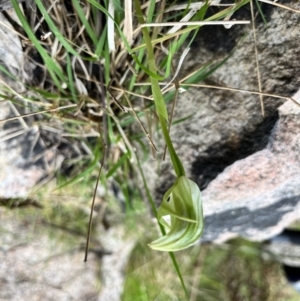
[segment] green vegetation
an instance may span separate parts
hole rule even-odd
[[[263,245],[239,239],[219,246],[210,245],[196,246],[185,252],[176,253],[181,271],[184,276],[190,296],[189,301],[254,301],[258,300],[295,301],[300,297],[297,292],[287,285],[279,264],[263,252]],[[179,288],[179,284],[167,260],[166,254],[150,252],[143,244],[139,244],[133,252],[126,273],[126,282],[122,300],[141,300],[145,301],[156,300],[184,300],[183,292]]]

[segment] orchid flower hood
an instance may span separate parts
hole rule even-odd
[[[165,193],[161,204],[157,212],[157,216],[160,223],[165,227],[167,234],[161,237],[149,244],[152,249],[171,252],[181,250],[189,247],[198,241],[202,233],[204,225],[201,195],[200,190],[197,184],[184,176],[180,176],[176,180],[172,187]],[[170,216],[170,223],[165,218],[166,216]]]

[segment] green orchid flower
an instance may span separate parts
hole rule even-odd
[[[149,245],[152,249],[171,252],[181,250],[189,247],[195,243],[200,237],[204,228],[201,194],[198,185],[186,177],[184,176],[179,176],[173,185],[165,194],[162,202],[157,212],[157,217],[160,223],[164,226],[167,231],[167,234],[154,241]],[[170,222],[166,222],[165,216],[170,216]]]

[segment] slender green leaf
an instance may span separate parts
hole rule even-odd
[[[118,31],[126,48],[128,53],[131,54],[132,52],[131,48],[125,36],[117,23],[118,22],[115,22],[114,18],[110,15],[106,8],[105,8],[101,5],[95,0],[86,0],[89,2],[101,11],[108,17],[112,19],[113,19],[113,20]]]
[[[135,61],[142,70],[150,76],[158,80],[164,80],[164,77],[162,77],[153,72],[142,64],[139,60],[135,54],[132,54],[132,56]]]
[[[96,48],[95,53],[97,57],[100,57],[104,48],[104,43],[106,42],[107,38],[107,26],[106,24],[101,35],[100,39],[98,41]]]
[[[75,56],[79,56],[78,52],[76,52],[73,48],[67,41],[55,25],[42,3],[41,0],[35,0],[37,6],[44,17],[51,31],[57,38],[60,42],[65,48],[66,50]]]
[[[95,33],[91,27],[88,21],[85,16],[80,4],[78,0],[72,0],[73,5],[76,11],[77,12],[80,19],[83,24],[84,25],[87,32],[93,42],[94,45],[97,45],[98,41],[97,37]]]
[[[61,90],[62,83],[67,81],[63,73],[60,68],[55,63],[52,58],[48,55],[46,51],[42,46],[35,36],[26,19],[19,7],[17,0],[12,0],[12,4],[17,15],[23,27],[29,38],[37,49],[40,54],[41,55],[48,70],[51,76],[57,87]],[[59,79],[57,77],[58,75]]]
[[[261,5],[258,0],[255,0],[257,6],[260,14],[262,18],[265,25],[266,27],[268,24],[266,18],[261,8]]]
[[[147,23],[151,23],[153,19],[154,15],[156,1],[154,0],[150,0],[150,5],[148,9],[147,17],[146,21]]]
[[[5,67],[5,66],[2,65],[2,63],[0,63],[0,71],[1,71],[9,77],[15,80],[15,81],[19,81],[20,83],[20,80],[9,72]]]
[[[112,168],[107,172],[106,177],[107,179],[111,177],[118,169],[119,168],[120,168],[128,158],[128,153],[124,153],[121,157],[117,162],[118,163],[114,164]]]
[[[69,85],[68,85],[71,91],[72,97],[74,102],[76,103],[78,102],[78,98],[77,98],[75,86],[74,87],[73,73],[71,61],[68,53],[67,55],[67,72],[69,81]]]

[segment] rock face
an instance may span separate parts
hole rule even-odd
[[[42,223],[39,219],[40,212],[35,208],[30,219],[30,212],[24,213],[23,209],[12,210],[0,206],[0,301],[20,301],[35,300],[52,301],[56,300],[69,301],[116,301],[120,300],[123,289],[124,273],[131,251],[135,244],[135,239],[126,237],[125,228],[116,227],[106,230],[99,226],[93,238],[93,246],[90,250],[87,262],[84,262],[84,248],[79,247],[85,245],[86,237],[75,231],[70,231],[65,227]]]
[[[287,266],[294,267],[300,269],[300,235],[299,231],[295,230],[289,230],[285,230],[277,236],[271,239],[264,247],[265,250],[275,256],[276,260]],[[300,277],[298,270],[298,276]]]
[[[267,239],[281,232],[283,228],[293,221],[299,219],[300,208],[300,106],[290,100],[279,108],[279,120],[273,130],[266,148],[242,160],[237,161],[211,182],[203,192],[204,211],[206,216],[206,229],[203,236],[203,240],[224,240],[233,235],[240,235],[256,241]],[[300,93],[295,95],[295,99],[300,99]]]
[[[191,175],[198,183],[202,189],[226,167],[238,160],[244,158],[266,146],[270,132],[278,118],[277,109],[284,101],[283,99],[263,97],[265,117],[262,116],[259,96],[237,92],[229,91],[198,88],[192,88],[180,97],[174,119],[188,116],[193,113],[193,116],[184,123],[174,126],[172,136],[181,156],[185,162]],[[298,42],[300,38],[300,34],[297,29],[300,19],[300,14],[269,5],[264,5],[264,11],[268,19],[268,26],[267,28],[257,15],[256,29],[259,68],[263,92],[288,96],[292,95],[300,88],[300,81],[298,75],[300,71]],[[187,60],[187,68],[211,62],[213,58],[225,59],[230,53],[234,51],[224,64],[214,72],[207,82],[214,85],[254,91],[258,91],[257,71],[252,30],[251,26],[238,26],[231,29],[214,26],[202,28],[190,52],[190,56]],[[246,7],[232,17],[238,19],[251,19],[250,11]],[[290,1],[285,4],[300,9],[300,4]],[[224,38],[218,40],[219,36]]]
[[[62,158],[56,154],[55,150],[48,149],[40,136],[39,128],[36,126],[28,126],[25,120],[22,118],[15,120],[5,121],[5,119],[20,116],[14,105],[9,101],[0,103],[0,129],[1,133],[0,154],[0,196],[3,198],[26,198],[31,190],[37,183],[50,174],[61,163]]]
[[[263,97],[265,116],[262,116],[259,96],[240,92],[208,89],[204,88],[191,88],[179,97],[174,120],[193,115],[187,120],[172,127],[171,136],[187,171],[188,176],[197,182],[203,191],[204,209],[206,220],[206,226],[203,237],[203,241],[222,241],[232,236],[241,235],[254,240],[262,240],[273,236],[299,216],[299,205],[300,195],[299,184],[299,114],[298,107],[290,101],[284,104],[285,99],[269,97]],[[299,72],[300,74],[299,49],[300,33],[298,29],[300,14],[266,4],[262,7],[268,21],[267,28],[258,15],[256,20],[258,60],[262,87],[263,92],[289,97],[300,88]],[[213,74],[206,83],[212,85],[236,88],[253,91],[258,91],[257,71],[252,27],[244,27],[228,29],[207,26],[202,28],[187,60],[186,68],[207,63],[214,57],[223,59],[234,50],[230,57]],[[156,183],[157,200],[160,200],[163,194],[172,184],[175,177],[170,168],[170,163],[164,163],[160,168],[159,177]],[[238,19],[251,19],[250,11],[245,8],[232,17]],[[285,5],[300,10],[300,5],[298,1],[286,1]]]
[[[0,11],[9,9],[13,7],[11,1],[12,0],[0,0]],[[31,5],[33,1],[31,0],[18,0],[16,1],[20,3],[23,2],[29,2]]]
[[[4,301],[16,301],[39,300],[51,301],[56,300],[72,301],[76,300],[80,301],[85,300],[98,300],[98,293],[100,289],[99,277],[100,269],[100,259],[94,254],[90,254],[88,263],[83,262],[83,251],[78,249],[78,237],[62,230],[55,229],[55,237],[50,237],[49,232],[50,228],[37,223],[35,227],[30,228],[29,224],[33,226],[32,221],[27,221],[20,215],[18,211],[13,211],[2,207],[0,210],[1,223],[0,228],[0,241],[1,245],[0,250],[0,299]]]
[[[37,126],[29,126],[27,123],[28,119],[18,117],[20,113],[14,104],[9,101],[4,101],[1,97],[0,108],[0,196],[3,198],[26,198],[32,187],[49,174],[49,170],[55,165],[54,160],[55,154],[52,149],[47,151],[45,145],[39,135],[39,130]],[[0,87],[1,93],[9,88],[18,93],[22,93],[26,90],[23,84],[31,78],[32,69],[30,64],[24,55],[20,39],[14,31],[9,29],[11,25],[4,15],[0,11],[0,65],[12,75],[21,80],[19,81],[15,80],[4,72],[0,71]],[[0,8],[5,7],[12,3],[9,1],[0,1]],[[17,17],[13,11],[8,12],[13,20],[17,20]],[[17,118],[12,120],[5,120],[9,118]],[[22,110],[24,114],[30,112]]]

